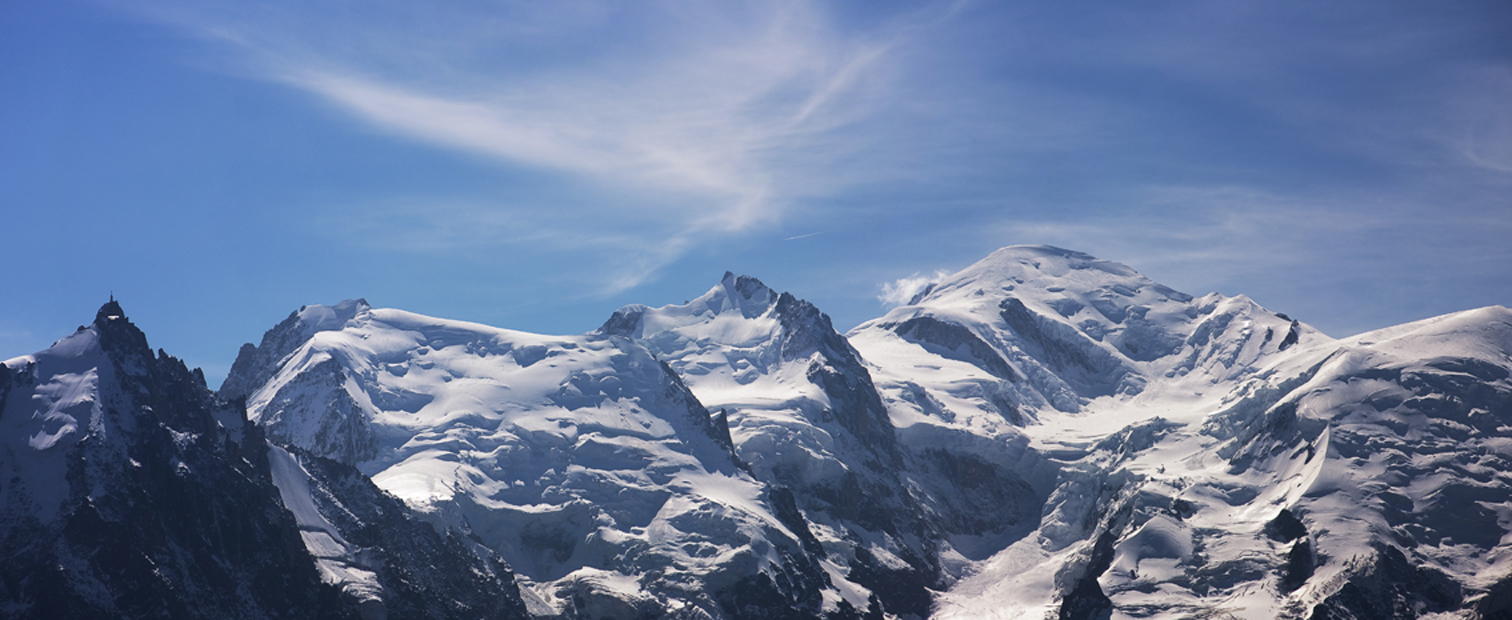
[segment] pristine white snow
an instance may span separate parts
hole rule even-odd
[[[669,364],[709,409],[727,413],[736,449],[760,479],[792,486],[800,493],[826,493],[856,483],[853,476],[897,490],[895,496],[868,509],[890,511],[900,533],[890,534],[832,514],[822,501],[804,515],[828,555],[825,562],[836,584],[844,585],[859,546],[883,568],[906,571],[910,565],[899,555],[938,555],[947,579],[970,560],[1000,548],[1016,532],[1014,514],[1002,514],[995,525],[991,516],[961,514],[992,501],[1034,503],[1032,489],[999,489],[989,501],[972,487],[978,481],[953,479],[941,473],[941,462],[986,468],[997,467],[1024,477],[1048,491],[1054,472],[1000,417],[986,423],[998,431],[976,435],[954,427],[922,426],[899,428],[890,441],[864,436],[836,421],[838,407],[859,408],[861,401],[836,403],[814,374],[822,368],[848,375],[858,393],[872,389],[866,369],[845,359],[854,354],[820,314],[807,312],[803,301],[779,302],[780,295],[753,278],[727,273],[720,283],[686,304],[660,307],[630,306],[620,310],[602,329],[636,338]],[[843,594],[851,604],[864,610],[869,593],[857,587]],[[909,536],[915,531],[940,532],[942,540],[918,540]],[[889,441],[903,447],[896,457]],[[947,495],[952,503],[937,501]]]
[[[774,471],[796,472],[798,478],[787,482],[801,487],[834,484],[850,469],[835,433],[846,432],[836,424],[819,424],[832,404],[828,395],[807,376],[813,366],[826,363],[819,350],[784,355],[785,336],[778,305],[779,294],[754,279],[727,272],[721,282],[704,294],[684,304],[651,308],[636,305],[621,309],[616,317],[633,317],[634,327],[627,335],[642,343],[675,371],[710,411],[725,413],[736,452],[761,480],[775,480]],[[846,579],[845,552],[820,559],[837,592],[826,592],[826,607],[832,610],[842,597],[858,609],[865,609],[870,592]],[[843,549],[854,542],[846,540],[846,527],[812,511],[805,515],[816,538],[829,550]],[[872,552],[882,558],[892,557],[883,544]]]
[[[902,433],[921,426],[949,426],[992,437],[1029,436],[1035,449],[1066,461],[1037,531],[967,570],[973,572],[939,597],[935,615],[942,618],[1055,618],[1062,594],[1079,578],[1101,528],[1119,523],[1111,566],[1097,581],[1114,603],[1114,618],[1180,618],[1213,613],[1250,620],[1304,614],[1336,588],[1377,545],[1416,540],[1412,556],[1472,587],[1484,587],[1512,571],[1512,477],[1493,455],[1512,456],[1512,427],[1489,429],[1422,415],[1400,407],[1414,396],[1389,371],[1412,372],[1426,362],[1476,360],[1504,370],[1487,372],[1505,388],[1512,361],[1512,314],[1502,307],[1476,310],[1374,332],[1336,342],[1298,323],[1296,342],[1280,347],[1293,323],[1242,298],[1188,297],[1150,282],[1127,268],[1051,247],[1006,247],[885,316],[856,328],[848,338],[869,362]],[[1265,536],[1265,527],[1284,507],[1303,517],[1319,562],[1315,573],[1298,590],[1283,592],[1275,576],[1292,544]],[[986,370],[965,345],[948,349],[897,327],[920,315],[963,327],[1002,354],[1016,376],[1009,381]],[[1038,342],[1003,315],[1010,296],[1032,312],[1046,338]],[[1007,425],[988,396],[996,390],[1027,406],[1025,427]],[[1455,515],[1466,508],[1466,496],[1488,516],[1468,521]],[[1046,369],[1053,357],[1094,361],[1092,370],[1072,364]],[[1393,516],[1386,503],[1406,505],[1407,516]],[[1299,423],[1279,423],[1293,406]],[[1083,381],[1062,381],[1069,366]]]
[[[378,485],[441,523],[470,533],[502,555],[532,589],[538,610],[560,610],[574,594],[609,605],[627,588],[714,590],[767,567],[777,559],[775,546],[796,546],[795,538],[757,499],[764,491],[708,432],[707,414],[642,346],[618,338],[542,336],[364,306],[339,325],[329,321],[283,361],[275,375],[249,399],[249,412],[275,439],[331,457],[352,461]],[[318,306],[310,306],[301,314],[326,315]]]
[[[806,475],[809,482],[834,478],[847,467],[836,455],[835,439],[829,431],[814,422],[831,404],[827,395],[805,375],[820,354],[815,352],[798,359],[784,359],[781,343],[781,326],[775,310],[778,294],[754,280],[727,273],[720,283],[701,296],[685,304],[657,308],[631,307],[620,312],[639,311],[639,327],[632,335],[670,365],[711,412],[727,411],[732,438],[740,456],[765,478],[782,463]]]
[[[1021,476],[1044,503],[1037,524],[975,536],[941,530],[940,557],[952,585],[936,597],[936,618],[1056,618],[1062,599],[1087,573],[1100,537],[1112,544],[1096,586],[1114,602],[1113,618],[1300,617],[1366,569],[1379,548],[1392,547],[1465,586],[1468,601],[1512,571],[1512,426],[1505,424],[1512,385],[1512,310],[1488,307],[1337,340],[1241,296],[1188,296],[1153,282],[1127,267],[1056,247],[1006,247],[847,335],[881,397],[904,453],[966,455]],[[774,548],[795,545],[795,536],[770,513],[761,479],[782,466],[818,486],[853,469],[843,429],[820,420],[834,403],[810,375],[820,355],[787,355],[774,293],[754,280],[730,275],[706,294],[680,306],[624,308],[598,335],[554,338],[349,304],[303,308],[289,337],[304,338],[248,402],[273,438],[353,463],[410,505],[498,550],[522,576],[534,612],[558,613],[573,597],[591,613],[625,614],[638,605],[684,605],[693,595],[778,563]],[[881,565],[903,565],[893,544],[817,513],[804,515],[829,555],[821,563],[835,587],[825,593],[827,609],[844,599],[864,610],[867,591],[848,581],[844,548],[865,544]],[[735,448],[757,477],[736,469],[669,367],[712,413],[726,412]],[[918,498],[969,482],[908,470],[897,474]],[[87,403],[69,397],[67,382],[90,380],[81,374],[49,388],[60,416],[77,421]],[[317,541],[331,566],[361,568],[350,548],[333,536]],[[1297,518],[1303,536],[1277,533],[1283,510]],[[27,438],[68,438],[63,423]],[[327,531],[318,520],[300,518],[310,533]]]

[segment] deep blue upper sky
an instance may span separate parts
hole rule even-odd
[[[699,295],[732,269],[816,303],[842,330],[882,312],[885,288],[960,269],[1004,244],[1049,243],[1120,261],[1186,293],[1244,294],[1338,336],[1512,299],[1512,3],[1503,2],[1029,3],[971,2],[378,2],[59,2],[0,2],[0,359],[32,352],[71,332],[113,292],[155,345],[202,367],[217,385],[238,349],[301,305],[365,296],[372,304],[550,334],[590,331],[623,303],[674,304]]]

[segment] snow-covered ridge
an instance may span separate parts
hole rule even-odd
[[[735,448],[759,479],[793,492],[827,559],[843,569],[849,580],[879,597],[883,608],[897,614],[928,614],[931,589],[948,586],[967,555],[980,554],[1030,520],[1039,501],[1026,477],[1043,478],[1044,469],[1022,440],[996,443],[953,429],[910,434],[902,442],[861,358],[819,310],[787,293],[776,293],[753,277],[728,274],[705,294],[684,304],[652,308],[631,305],[615,313],[598,331],[636,338],[679,373],[702,402],[728,417]]]
[[[310,335],[248,399],[249,411],[276,441],[356,465],[380,487],[501,555],[533,590],[535,611],[560,614],[584,605],[610,616],[697,608],[718,615],[726,599],[747,588],[776,583],[814,612],[838,604],[839,594],[823,594],[826,573],[801,550],[800,537],[774,509],[766,488],[744,471],[732,452],[729,437],[670,369],[633,340],[600,336],[543,336],[362,306],[336,329],[311,329],[294,323],[274,329]]]
[[[4,384],[0,407],[8,407],[0,416],[0,437],[4,437],[6,459],[0,463],[0,476],[20,483],[7,486],[6,504],[11,506],[26,505],[43,521],[54,519],[71,489],[64,477],[66,454],[92,429],[105,429],[104,411],[100,399],[101,372],[110,383],[113,369],[100,348],[98,330],[91,327],[68,336],[46,351],[4,361]]]
[[[588,336],[540,336],[351,305],[352,313],[306,308],[275,330],[306,340],[284,353],[248,401],[272,436],[353,463],[436,521],[475,536],[519,567],[538,613],[625,615],[694,609],[729,617],[730,605],[692,593],[730,586],[737,573],[793,584],[780,608],[840,614],[869,607],[902,616],[1034,618],[1156,617],[1411,617],[1428,612],[1497,614],[1509,581],[1507,456],[1512,407],[1505,309],[1479,310],[1337,341],[1243,296],[1186,296],[1120,265],[1058,248],[1015,245],[949,276],[903,305],[841,337],[817,308],[750,277],[728,274],[705,294],[678,306],[627,305]],[[714,508],[715,520],[669,529],[661,526]],[[752,564],[731,561],[764,548],[782,550]]]
[[[339,329],[359,314],[371,309],[365,299],[343,301],[332,306],[315,305],[302,307],[265,334],[259,345],[244,344],[219,392],[225,398],[248,397],[268,380],[287,356],[318,332]]]
[[[1197,299],[1154,282],[1127,267],[1076,252],[1045,246],[1012,246],[998,250],[981,261],[928,287],[910,302],[856,328],[848,335],[866,357],[942,358],[979,367],[984,381],[997,380],[1009,390],[1005,397],[1024,405],[1074,412],[1092,398],[1141,394],[1150,383],[1195,373],[1208,382],[1233,380],[1256,367],[1264,358],[1297,345],[1328,340],[1318,331],[1286,316],[1267,311],[1244,296],[1229,298],[1214,294]]]
[[[1036,531],[984,562],[938,601],[938,617],[1184,618],[1207,613],[1236,618],[1411,618],[1438,612],[1484,617],[1507,612],[1512,484],[1512,345],[1506,308],[1485,308],[1333,341],[1302,324],[1236,296],[1194,298],[1154,285],[1126,268],[1049,247],[1007,247],[849,335],[867,359],[900,427],[952,426],[1003,434],[1000,398],[1026,414],[1022,430],[1039,450],[1067,461]]]
[[[824,454],[833,450],[830,444],[840,439],[820,428],[820,418],[828,414],[848,441],[872,442],[884,452],[894,442],[880,406],[840,412],[836,398],[846,399],[810,377],[817,367],[857,364],[853,351],[814,307],[787,294],[778,294],[754,278],[727,273],[720,284],[686,304],[656,308],[633,306],[618,310],[597,333],[629,336],[650,349],[690,385],[704,405],[726,411],[736,446],[746,446],[755,435],[777,433],[787,437],[808,436],[819,443],[806,445],[804,438],[789,446],[771,446],[808,455]],[[759,471],[770,472],[783,457],[768,450],[743,450],[742,457]],[[793,468],[818,475],[828,467],[806,462]]]
[[[243,351],[219,396],[178,360],[153,352],[116,303],[51,349],[0,364],[0,616],[155,615],[176,600],[214,616],[477,617],[484,610],[558,618],[938,617],[943,618],[1503,618],[1512,610],[1512,310],[1491,306],[1336,340],[1241,296],[1185,296],[1120,265],[1056,247],[1006,247],[843,337],[816,306],[735,273],[684,305],[622,307],[592,334],[550,337],[372,307],[360,300],[301,308]],[[216,597],[222,583],[256,584]]]

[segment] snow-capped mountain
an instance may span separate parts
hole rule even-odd
[[[298,522],[301,539],[325,583],[336,585],[364,618],[522,618],[529,617],[512,572],[503,558],[463,537],[458,531],[439,530],[401,501],[378,488],[371,480],[353,467],[291,448],[272,446],[268,455],[272,478],[285,508]]]
[[[1028,441],[984,447],[971,436],[949,430],[902,443],[862,360],[821,311],[788,293],[776,293],[755,278],[727,273],[720,283],[689,303],[657,308],[630,306],[617,311],[598,332],[637,339],[672,367],[706,406],[728,419],[736,451],[761,481],[794,494],[827,560],[842,568],[847,577],[878,596],[886,612],[922,616],[929,614],[932,589],[944,589],[967,560],[951,541],[967,545],[966,553],[981,553],[982,537],[1001,536],[1035,519],[1041,500],[1024,476],[1045,473],[1043,465],[1025,450]]]
[[[1491,306],[1336,340],[1241,296],[1186,296],[1124,266],[1059,248],[1014,245],[935,283],[904,305],[841,336],[818,307],[734,273],[684,305],[623,307],[585,336],[543,336],[371,307],[361,300],[301,308],[242,351],[218,394],[176,359],[152,352],[116,304],[47,351],[3,362],[0,384],[0,617],[107,615],[188,617],[951,618],[1512,619],[1512,310]]]
[[[160,351],[155,355],[115,301],[103,305],[93,322],[42,352],[5,361],[0,368],[0,549],[0,618],[164,617],[169,618],[343,618],[426,617],[439,618],[522,618],[526,613],[507,568],[481,560],[453,536],[437,532],[338,464],[297,457],[267,443],[260,427],[248,421],[239,403],[223,400],[205,386],[203,375]],[[337,589],[329,549],[333,541],[348,545],[363,559],[363,588]]]
[[[5,361],[0,370],[0,549],[5,561],[0,566],[0,615],[12,618],[115,617],[288,617],[304,611],[340,617],[345,610],[335,592],[323,586],[303,549],[293,518],[279,509],[258,428],[246,422],[241,410],[217,400],[199,375],[164,353],[156,356],[114,300],[101,308],[94,321],[42,352]]]
[[[1053,247],[1009,247],[934,285],[904,306],[851,332],[849,339],[868,361],[902,435],[917,427],[963,427],[990,437],[1030,436],[1033,448],[1065,463],[1036,530],[987,560],[938,599],[935,616],[966,618],[1343,618],[1502,617],[1508,614],[1512,481],[1508,466],[1512,412],[1512,346],[1507,309],[1493,307],[1335,341],[1296,321],[1265,310],[1246,298],[1190,297],[1151,282],[1126,267]]]
[[[1172,391],[1231,381],[1255,370],[1264,360],[1298,345],[1327,339],[1321,332],[1283,315],[1269,312],[1244,296],[1229,298],[1213,293],[1198,299],[1156,283],[1125,266],[1076,252],[1043,246],[1013,246],[998,251],[962,271],[928,286],[909,303],[854,329],[847,337],[901,395],[959,405],[953,409],[982,409],[993,418],[972,421],[984,428],[997,424],[997,417],[1017,426],[1040,410],[1077,413],[1090,400],[1107,396],[1136,397],[1151,389],[1149,400],[1164,398]]]
[[[350,464],[440,526],[460,533],[500,555],[523,579],[532,613],[599,618],[668,614],[698,617],[816,616],[864,605],[867,599],[830,584],[841,579],[804,550],[807,533],[791,502],[754,479],[735,455],[724,419],[711,416],[672,370],[636,342],[611,336],[543,336],[368,307],[361,301],[303,308],[268,333],[259,347],[244,348],[225,385],[260,385],[248,398],[249,413],[274,439],[304,452]],[[273,365],[263,363],[298,338],[305,338]]]

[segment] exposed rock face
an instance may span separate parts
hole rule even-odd
[[[160,351],[155,357],[143,336],[114,301],[103,306],[94,322],[45,351],[4,363],[0,383],[7,385],[0,433],[6,456],[0,466],[0,553],[7,559],[0,568],[0,606],[10,618],[117,617],[222,618],[293,617],[357,617],[355,605],[320,580],[291,515],[283,509],[269,472],[266,444],[259,428],[247,422],[241,409],[217,398],[204,384],[202,376]]]
[[[327,581],[340,583],[347,597],[356,601],[364,618],[528,618],[511,570],[500,556],[448,530],[439,531],[399,500],[382,491],[354,467],[293,449],[273,448],[274,478],[287,507],[294,513],[308,547]]]
[[[0,551],[8,559],[0,569],[0,605],[6,618],[117,617],[220,618],[521,618],[527,616],[510,571],[497,556],[480,553],[451,533],[439,533],[350,467],[307,456],[300,462],[283,449],[269,445],[261,427],[248,421],[240,398],[228,403],[205,386],[203,375],[160,351],[154,356],[142,334],[113,300],[101,309],[94,323],[36,355],[10,360],[0,369],[0,435],[6,457],[0,460]],[[339,573],[365,571],[373,577],[354,586]]]

